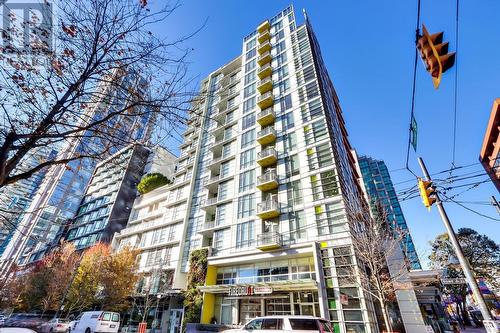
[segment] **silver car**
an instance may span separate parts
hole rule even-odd
[[[44,333],[65,333],[67,330],[69,326],[69,322],[67,319],[55,318],[47,322],[40,325],[39,330],[39,332]]]

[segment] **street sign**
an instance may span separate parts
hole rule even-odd
[[[454,285],[465,284],[467,283],[465,279],[466,278],[442,278],[441,281],[443,285]]]

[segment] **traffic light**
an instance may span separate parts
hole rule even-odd
[[[425,181],[419,178],[418,181],[418,185],[421,197],[422,197],[422,201],[425,207],[429,208],[433,205],[436,200],[435,196],[436,192],[432,182],[430,181]]]
[[[416,46],[419,51],[427,71],[431,74],[434,86],[437,89],[440,83],[442,74],[452,67],[455,61],[455,52],[448,54],[448,42],[443,42],[443,32],[441,32],[430,35],[423,24],[423,35],[419,37]]]

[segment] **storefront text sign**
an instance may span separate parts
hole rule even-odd
[[[262,286],[238,286],[236,287],[230,287],[229,291],[228,296],[248,296],[264,294],[272,294],[272,287]]]

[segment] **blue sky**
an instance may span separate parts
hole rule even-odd
[[[358,153],[385,160],[395,184],[409,180],[414,176],[402,169],[405,163],[411,95],[416,11],[416,1],[381,0],[366,2],[337,0],[333,1],[293,1],[299,25],[303,22],[301,11],[305,8],[319,40],[327,67],[340,99],[351,143]],[[478,162],[478,156],[493,100],[500,96],[499,86],[500,68],[500,22],[497,16],[500,11],[500,2],[495,0],[461,1],[460,6],[460,25],[458,63],[458,89],[456,166],[469,165]],[[241,39],[266,18],[271,17],[291,3],[287,1],[240,1],[232,0],[204,1],[184,0],[178,10],[157,30],[162,35],[173,38],[193,31],[207,19],[206,26],[186,44],[195,49],[190,56],[190,76],[202,78],[241,53]],[[416,116],[419,127],[418,155],[424,157],[430,172],[434,173],[450,168],[452,160],[453,114],[453,89],[456,66],[445,74],[439,90],[434,90],[431,79],[419,60],[417,74]],[[429,214],[417,198],[402,202],[402,207],[421,259],[425,260],[429,253],[428,241],[445,230],[434,206]],[[421,19],[430,32],[445,31],[445,40],[450,41],[450,50],[455,50],[455,0],[423,1]],[[446,203],[446,208],[455,227],[471,227],[500,243],[500,222],[486,219],[452,203]],[[465,203],[468,207],[495,218],[500,218],[493,207],[477,203],[489,201],[489,196],[499,194],[489,181],[464,193],[454,199],[473,203]],[[477,165],[455,171],[454,175],[483,170]],[[416,154],[410,154],[410,167],[417,172]],[[407,182],[395,186],[401,190],[411,186],[415,182]],[[483,176],[469,180],[471,182],[487,178]]]

